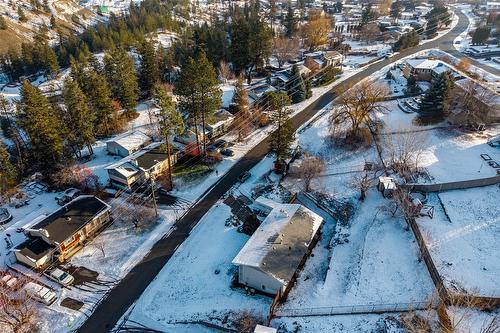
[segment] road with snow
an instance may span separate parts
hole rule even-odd
[[[252,149],[244,156],[214,185],[206,193],[175,225],[173,231],[158,241],[140,263],[136,265],[95,309],[93,313],[77,332],[84,333],[103,333],[112,330],[120,319],[143,292],[189,235],[191,231],[205,214],[236,182],[239,175],[244,171],[250,170],[254,166],[268,153],[269,139],[268,137]],[[394,62],[413,53],[433,48],[438,48],[444,51],[454,50],[453,41],[460,33],[467,29],[468,19],[461,13],[456,13],[460,16],[458,23],[450,32],[435,40],[402,52],[390,58],[380,61],[369,66],[364,70],[347,79],[330,91],[326,93],[292,118],[293,127],[297,129],[308,121],[335,98],[337,88],[348,87],[371,75]],[[460,53],[457,57],[463,57]]]

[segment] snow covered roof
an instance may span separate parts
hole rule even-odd
[[[441,62],[437,60],[428,59],[422,58],[424,59],[410,59],[406,60],[406,63],[410,66],[416,69],[432,69],[438,66]]]
[[[256,325],[255,330],[254,328],[254,333],[276,333],[277,331],[277,329],[265,326],[260,325]]]
[[[273,209],[234,259],[232,263],[236,265],[242,265],[257,268],[278,280],[285,285],[290,281],[305,255],[311,242],[323,223],[323,219],[318,215],[300,204],[277,204],[277,206]]]
[[[151,138],[143,132],[137,130],[132,132],[123,134],[114,139],[108,141],[107,143],[114,143],[124,148],[129,151],[134,150],[152,140]]]

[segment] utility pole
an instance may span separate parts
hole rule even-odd
[[[156,217],[158,217],[158,213],[156,200],[154,188],[154,182],[153,178],[150,172],[149,176],[150,176],[151,185],[151,189],[153,201],[153,204],[154,208]]]

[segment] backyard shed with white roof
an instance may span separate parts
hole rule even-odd
[[[238,280],[241,285],[253,288],[267,294],[276,295],[286,295],[296,276],[297,271],[302,267],[319,237],[319,233],[323,220],[320,216],[300,204],[277,204],[234,259],[232,263],[238,266],[239,270]]]
[[[106,141],[106,148],[109,153],[113,155],[117,155],[122,157],[126,157],[143,148],[151,142],[151,138],[147,135],[140,131],[132,131],[134,132],[124,134],[112,140]]]

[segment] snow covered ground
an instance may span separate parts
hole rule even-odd
[[[388,216],[380,207],[389,203],[377,191],[370,191],[365,202],[358,201],[358,193],[353,185],[353,178],[363,170],[365,161],[377,162],[378,157],[374,147],[360,149],[351,151],[332,145],[329,138],[328,112],[299,134],[298,143],[304,151],[322,158],[326,165],[322,176],[313,182],[313,190],[324,193],[344,202],[350,202],[355,211],[347,225],[337,224],[333,242],[328,241],[333,236],[325,233],[320,245],[313,250],[314,257],[309,258],[286,302],[282,306],[283,312],[289,309],[354,305],[422,302],[428,300],[433,291],[434,287],[423,263],[418,262],[418,250],[413,236],[406,228],[406,224],[401,219]],[[284,180],[284,186],[294,191],[302,190],[302,184],[292,177]]]
[[[435,264],[449,289],[458,292],[468,292],[485,296],[500,297],[499,285],[500,259],[498,255],[498,244],[500,244],[500,207],[497,202],[500,195],[500,188],[496,185],[491,186],[460,190],[448,191],[431,195],[428,202],[435,207],[434,218],[422,217],[417,219]]]

